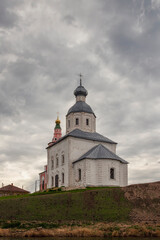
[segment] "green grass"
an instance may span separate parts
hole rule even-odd
[[[102,221],[113,222],[128,221],[130,212],[132,207],[130,203],[125,199],[123,191],[119,188],[107,187],[109,188],[93,188],[73,190],[68,192],[62,192],[62,191],[31,194],[30,195],[4,198],[1,198],[0,203],[0,221],[6,221],[8,220],[13,221],[44,221],[58,222],[59,225],[61,222],[74,221]]]
[[[12,222],[5,222],[1,224],[1,227],[4,228],[19,228],[21,224],[18,220],[18,222],[16,221]]]
[[[0,227],[3,229],[14,228],[24,229],[39,228],[47,228],[45,229],[53,228],[51,229],[55,228],[58,228],[59,226],[60,225],[56,223],[42,222],[27,222],[23,223],[25,222],[15,221],[11,221],[9,222],[5,221],[0,223]]]
[[[55,188],[46,190],[42,192],[35,192],[30,194],[18,195],[2,196],[1,195],[0,200],[8,199],[19,198],[31,197],[36,196],[42,195],[55,194],[70,192],[74,193],[87,191],[90,190],[102,189],[111,188],[120,188],[118,187],[88,187],[84,189],[77,189],[66,191],[62,191],[62,189],[60,188]]]

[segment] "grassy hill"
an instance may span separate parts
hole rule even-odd
[[[15,221],[32,221],[50,222],[61,225],[72,222],[76,223],[81,222],[87,223],[92,222],[126,222],[160,222],[160,182],[154,183],[132,185],[124,188],[112,187],[78,190],[67,192],[54,192],[50,194],[33,194],[25,196],[0,198],[0,222],[16,220]]]
[[[100,189],[96,189],[81,191],[76,191],[57,193],[42,195],[33,195],[24,197],[10,198],[0,199],[0,221],[8,220],[29,221],[41,221],[64,222],[73,220],[74,221],[96,221],[121,222],[128,221],[132,206],[129,201],[125,198],[124,193],[121,188],[104,188]]]

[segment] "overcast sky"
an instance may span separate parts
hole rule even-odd
[[[83,84],[89,92],[87,102],[93,109],[97,117],[97,131],[112,140],[118,142],[117,151],[118,155],[129,162],[129,184],[156,181],[160,180],[160,0],[47,0],[0,0],[0,185],[13,183],[28,190],[34,190],[34,184],[47,161],[46,146],[52,139],[57,113],[59,111],[63,134],[65,134],[65,117],[68,110],[75,102],[73,92],[79,82],[78,74],[83,73]]]

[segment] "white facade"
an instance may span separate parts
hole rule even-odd
[[[76,187],[91,186],[120,186],[122,187],[127,185],[128,184],[127,180],[128,176],[127,169],[127,165],[125,164],[121,164],[120,162],[109,159],[107,159],[107,161],[103,159],[96,159],[98,160],[92,159],[85,159],[83,160],[78,162],[74,164],[74,175],[75,185]],[[110,179],[110,169],[112,168],[115,170],[115,174],[114,179]],[[79,180],[79,169],[81,169],[82,176],[81,177],[82,180]]]
[[[94,115],[89,113],[81,112],[82,113],[77,112],[75,113],[71,113],[67,116],[66,117],[66,133],[68,133],[72,131],[77,128],[87,132],[95,132],[96,130],[96,119]],[[76,121],[76,120],[78,119],[78,125]],[[89,124],[86,124],[87,123]]]
[[[47,154],[48,162],[47,160],[48,170],[48,188],[64,186],[74,188],[78,187],[95,186],[126,186],[128,183],[128,166],[126,162],[119,158],[116,154],[116,143],[106,139],[101,134],[102,138],[97,135],[96,130],[96,118],[94,114],[91,109],[87,109],[88,105],[84,105],[85,107],[83,111],[77,111],[77,105],[75,104],[66,117],[66,132],[67,134],[54,144],[47,147]],[[114,155],[114,159],[110,159],[106,154],[106,158],[93,158],[93,159],[85,157],[84,159],[78,160],[80,158],[94,147],[98,146],[99,144],[103,145],[109,152],[111,151]],[[84,103],[87,92],[81,85],[75,90],[77,95],[76,100],[78,103],[84,101]],[[80,133],[74,129],[81,129]],[[83,94],[86,94],[84,97]]]
[[[116,144],[112,144],[101,142],[93,141],[71,137],[70,136],[56,144],[48,149],[48,188],[55,187],[55,176],[58,175],[59,177],[58,186],[73,187],[96,186],[126,186],[128,183],[128,179],[127,164],[124,164],[119,161],[115,160],[107,159],[85,159],[75,163],[72,163],[75,161],[93,147],[100,143],[116,154]],[[114,179],[110,179],[110,169],[114,167],[115,174]],[[78,178],[78,170],[81,169],[82,177],[80,181]],[[64,183],[62,180],[62,174],[64,174]],[[64,155],[64,160],[62,164],[63,157]],[[56,164],[58,160],[58,165]]]
[[[68,157],[69,153],[68,144],[68,139],[65,139],[65,140],[49,148],[47,152],[47,156],[48,160],[47,159],[48,171],[48,188],[55,187],[55,178],[57,174],[58,176],[58,186],[69,186],[68,177],[69,173],[68,166],[69,161]],[[62,175],[63,173],[64,175],[64,181],[63,183]]]

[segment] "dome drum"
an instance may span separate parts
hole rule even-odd
[[[81,112],[73,112],[75,113],[70,113],[66,118],[66,133],[68,133],[75,129],[79,129],[84,131],[87,132],[95,132],[96,130],[96,119],[93,114],[89,113]]]

